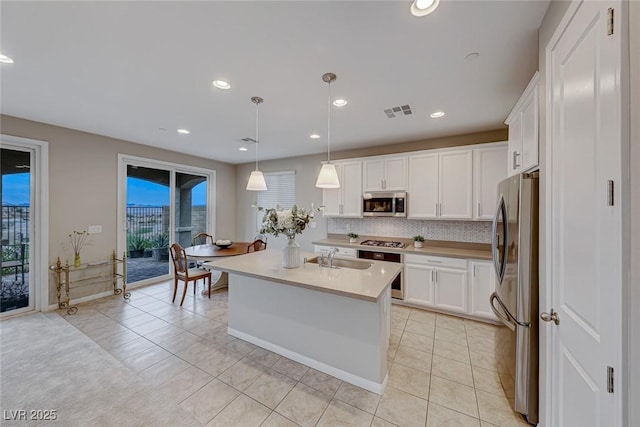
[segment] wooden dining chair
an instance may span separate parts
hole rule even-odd
[[[265,250],[267,248],[267,244],[264,240],[257,239],[249,245],[248,244],[247,253],[248,253]]]
[[[203,244],[214,244],[214,240],[212,235],[208,234],[205,232],[201,232],[196,235],[192,240],[192,246]]]
[[[172,302],[175,302],[179,279],[185,282],[184,289],[180,306],[183,305],[187,290],[189,281],[194,281],[194,293],[195,293],[198,279],[208,279],[208,290],[209,298],[211,298],[211,280],[212,272],[198,268],[189,268],[189,262],[184,249],[179,243],[175,243],[171,246],[170,251],[174,267],[174,290]]]

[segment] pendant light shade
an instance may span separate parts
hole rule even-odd
[[[256,104],[256,127],[255,150],[255,170],[251,172],[247,186],[245,190],[252,191],[263,191],[267,190],[266,182],[263,174],[258,168],[258,155],[259,133],[259,104],[263,102],[263,99],[260,97],[252,97],[250,101]]]
[[[267,190],[267,188],[264,176],[262,172],[257,170],[251,172],[248,183],[246,189],[250,191],[263,191]]]
[[[330,133],[331,111],[331,83],[337,79],[336,75],[332,73],[327,73],[322,76],[323,81],[328,84],[328,95],[327,106],[328,110],[327,141],[327,162],[323,164],[316,182],[316,187],[330,189],[339,188],[340,184],[335,165],[331,164],[330,159]]]
[[[316,182],[316,187],[330,189],[339,188],[340,184],[335,166],[334,164],[330,163],[324,163],[321,169]]]

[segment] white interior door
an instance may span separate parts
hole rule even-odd
[[[619,188],[621,177],[620,55],[621,43],[620,31],[608,36],[608,9],[613,7],[617,25],[623,12],[619,2],[585,2],[572,4],[547,49],[547,64],[550,128],[547,163],[549,167],[547,190],[551,198],[547,212],[550,216],[547,238],[548,254],[547,262],[550,305],[541,304],[541,311],[556,310],[560,324],[540,322],[548,338],[550,365],[547,402],[550,415],[549,426],[621,426],[621,293],[621,210],[617,187],[611,204],[608,192],[610,180]],[[608,367],[614,368],[614,393],[608,391]]]

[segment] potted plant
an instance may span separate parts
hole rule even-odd
[[[417,235],[413,237],[414,245],[414,247],[418,248],[422,248],[423,247],[424,237],[421,235]]]
[[[351,243],[356,243],[359,236],[357,233],[350,232],[348,235],[350,244]]]
[[[144,256],[144,251],[147,245],[148,241],[143,237],[139,235],[130,235],[128,239],[128,243],[129,255],[130,258],[139,258]]]
[[[168,250],[169,244],[169,239],[167,233],[163,233],[158,235],[152,240],[152,244],[153,256],[154,261],[164,261],[168,260],[169,254]]]

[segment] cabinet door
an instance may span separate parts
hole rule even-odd
[[[340,207],[342,202],[342,187],[344,184],[342,176],[343,176],[343,168],[342,164],[334,163],[339,178],[341,183],[341,188],[331,189],[323,189],[323,203],[324,207],[322,213],[323,216],[339,216],[341,213]]]
[[[434,271],[435,271],[434,267],[414,264],[405,264],[405,277],[404,279],[405,293],[404,301],[424,305],[434,306],[434,295],[433,280],[435,276]]]
[[[407,192],[408,210],[408,218],[412,219],[425,218],[437,218],[438,189],[438,154],[423,154],[409,157],[409,180]]]
[[[341,183],[342,201],[342,216],[349,217],[362,217],[362,162],[356,162],[342,163],[342,179]]]
[[[437,307],[460,312],[467,312],[468,300],[468,274],[466,270],[462,270],[443,268],[437,268],[435,272],[435,290],[434,295],[435,303]]]
[[[407,161],[405,157],[400,158],[394,158],[386,159],[385,162],[384,190],[395,191],[407,191],[406,178]]]
[[[472,218],[473,213],[472,204],[472,150],[459,150],[461,151],[444,152],[440,153],[439,166],[439,217],[444,218]]]
[[[501,146],[481,149],[475,149],[473,153],[474,163],[473,174],[474,172],[474,219],[481,219],[492,220],[495,213],[497,202],[497,187],[500,182],[507,177],[506,158],[507,160],[507,144]]]
[[[471,275],[470,298],[471,304],[469,314],[495,320],[497,319],[490,307],[489,297],[495,289],[495,273],[491,262],[471,261]]]
[[[538,113],[537,90],[534,90],[527,99],[527,101],[523,107],[521,115],[522,154],[521,159],[521,171],[526,171],[538,165]]]
[[[509,141],[508,145],[509,149],[508,167],[509,177],[519,173],[520,171],[522,159],[522,125],[521,114],[517,114],[513,122],[509,123]]]
[[[374,160],[364,161],[364,191],[379,191],[383,190],[382,184],[384,177],[384,159]]]

